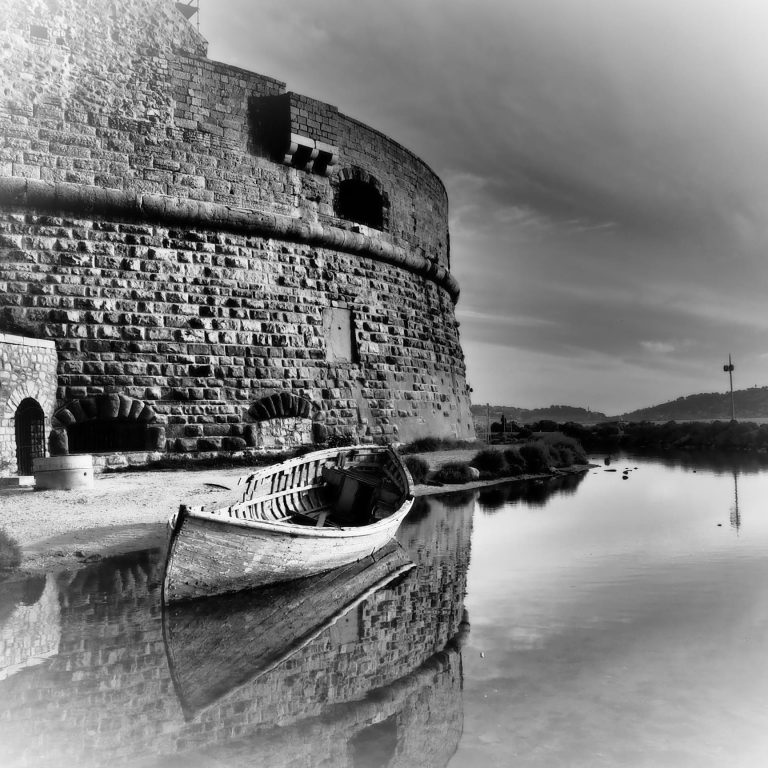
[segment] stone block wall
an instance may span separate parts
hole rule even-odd
[[[100,394],[122,394],[151,404],[166,432],[166,449],[174,452],[259,449],[296,440],[293,425],[259,429],[247,412],[254,401],[285,390],[312,401],[316,434],[343,434],[362,441],[407,440],[427,434],[473,436],[463,357],[453,311],[459,288],[450,274],[446,193],[439,179],[424,163],[394,141],[314,99],[289,92],[279,81],[205,59],[205,43],[168,0],[139,0],[128,5],[91,0],[9,0],[0,23],[0,64],[6,91],[0,95],[0,331],[40,336],[55,341],[59,356],[57,405]],[[339,187],[348,178],[370,185],[387,207],[381,230],[338,216]],[[354,353],[345,361],[330,353],[322,329],[323,312],[334,307],[351,311]]]
[[[0,332],[0,476],[17,475],[15,420],[16,411],[22,401],[28,398],[34,399],[42,408],[47,427],[50,428],[52,414],[55,406],[57,387],[57,356],[53,340],[28,338]]]

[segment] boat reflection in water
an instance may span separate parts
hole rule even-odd
[[[45,591],[46,609],[29,614],[29,628],[56,639],[53,655],[23,668],[15,658],[15,672],[0,682],[0,751],[3,768],[118,764],[127,766],[218,765],[446,766],[457,747],[463,729],[461,644],[469,629],[463,606],[472,522],[472,505],[452,510],[433,500],[403,525],[398,536],[402,549],[392,544],[375,559],[287,588],[205,604],[173,607],[163,616],[160,601],[160,553],[110,559],[74,573],[53,577]],[[45,616],[52,617],[50,631],[45,630]],[[15,611],[16,629],[22,613]]]
[[[416,567],[398,542],[394,541],[367,558],[320,575],[238,594],[204,599],[163,608],[163,630],[170,671],[182,707],[188,718],[238,687],[273,669],[307,645],[367,598]]]

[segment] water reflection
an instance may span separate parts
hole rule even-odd
[[[370,557],[316,577],[272,586],[242,594],[211,598],[173,606],[163,610],[163,629],[171,675],[181,704],[188,719],[198,712],[244,684],[275,668],[306,646],[325,630],[341,622],[329,635],[334,654],[349,636],[357,640],[365,634],[363,610],[353,617],[345,616],[367,598],[403,577],[416,567],[396,541]]]
[[[463,725],[461,644],[469,629],[463,606],[472,526],[472,509],[452,510],[432,499],[426,514],[403,527],[400,538],[404,551],[392,548],[372,571],[351,574],[334,585],[317,581],[313,595],[307,590],[235,601],[166,616],[167,663],[159,590],[159,552],[109,560],[76,572],[47,577],[46,582],[7,594],[0,606],[3,629],[26,641],[24,651],[1,645],[3,667],[14,669],[0,681],[0,739],[4,766],[88,766],[118,762],[144,766],[177,764],[362,765],[445,765],[457,748]]]
[[[768,455],[755,453],[732,453],[724,451],[701,451],[671,450],[661,454],[638,451],[632,454],[646,459],[650,459],[664,467],[685,469],[691,471],[707,471],[719,474],[729,474],[735,471],[741,474],[754,474],[768,470]],[[618,454],[613,456],[613,460],[624,460],[628,458],[628,454]]]
[[[738,482],[738,474],[736,470],[733,470],[734,490],[734,504],[730,512],[730,521],[731,527],[735,529],[738,534],[741,527],[741,517],[739,507]]]
[[[556,496],[566,496],[574,494],[585,477],[584,473],[559,476],[546,481],[520,482],[491,486],[480,491],[478,497],[479,504],[484,512],[496,512],[507,506],[522,503],[532,507],[544,507],[550,499]]]
[[[55,581],[52,577],[37,576],[5,583],[0,586],[0,682],[26,668],[42,663],[57,652],[60,638],[59,606]]]

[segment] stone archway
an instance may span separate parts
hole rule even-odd
[[[248,427],[247,433],[249,445],[261,448],[284,450],[317,443],[314,418],[320,410],[308,398],[286,391],[282,391],[263,397],[252,404],[247,412],[256,423]]]
[[[337,217],[383,231],[389,231],[390,198],[378,179],[356,165],[339,170],[332,181],[334,192],[334,212]]]
[[[140,400],[120,394],[103,394],[73,400],[53,413],[50,446],[52,454],[126,452],[150,450],[165,450],[165,428],[161,425],[155,425],[157,415],[152,407]]]
[[[45,415],[41,405],[33,398],[28,397],[22,400],[15,412],[14,419],[17,466],[19,476],[33,475],[34,471],[33,467],[34,459],[46,457],[46,438]]]

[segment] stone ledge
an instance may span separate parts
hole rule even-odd
[[[429,280],[448,292],[453,302],[457,302],[459,294],[458,282],[445,267],[395,244],[383,236],[374,236],[279,214],[156,194],[141,194],[128,191],[61,182],[51,183],[13,176],[0,176],[0,204],[18,208],[56,212],[67,211],[82,217],[92,215],[125,217],[132,220],[143,219],[165,224],[196,226],[212,229],[222,229],[298,242],[364,256],[399,267]]]
[[[0,333],[0,344],[7,344],[18,345],[28,347],[55,349],[55,343],[53,340],[19,336],[5,333]]]

